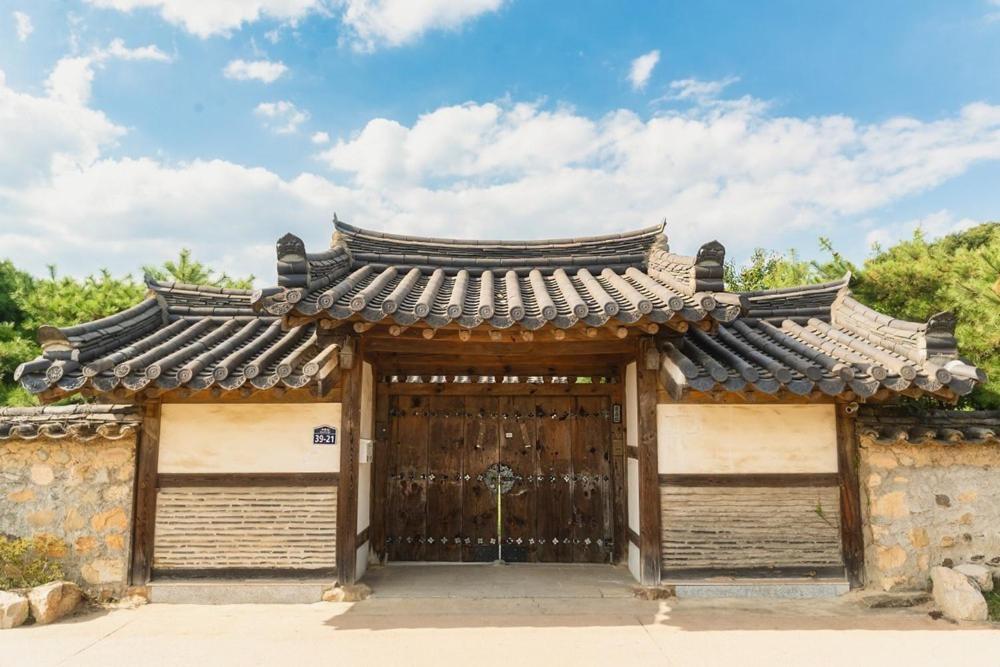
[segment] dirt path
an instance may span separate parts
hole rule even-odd
[[[234,605],[228,606],[150,605],[136,609],[92,612],[55,625],[0,632],[1,664],[42,666],[197,665],[434,665],[464,663],[477,665],[652,665],[760,665],[790,667],[801,665],[1000,666],[1000,632],[994,626],[960,625],[930,619],[923,610],[860,611],[853,600],[808,601],[694,600],[650,602],[624,598],[416,599],[376,597],[361,603],[321,603],[309,605]]]

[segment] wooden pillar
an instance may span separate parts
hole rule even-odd
[[[356,583],[356,575],[359,466],[363,356],[358,339],[352,354],[342,355],[342,362],[349,358],[350,367],[342,367],[341,379],[342,385],[341,440],[339,484],[337,496],[337,531],[336,558],[338,581],[342,586]],[[344,349],[351,348],[349,342]]]
[[[142,407],[142,419],[141,428],[136,445],[136,468],[134,488],[134,495],[131,564],[129,579],[130,585],[143,586],[149,581],[153,557],[157,487],[157,469],[160,427],[161,403],[155,400],[145,403]]]
[[[650,352],[655,350],[652,339],[645,336],[640,342],[636,365],[638,424],[638,443],[640,546],[640,583],[645,586],[659,586],[661,576],[661,518],[658,467],[658,446],[656,413],[657,399],[657,370],[648,368],[647,359]]]
[[[852,589],[864,586],[864,545],[863,541],[858,464],[858,450],[853,410],[849,412],[846,404],[836,404],[836,420],[840,497],[841,533],[843,555],[847,576]]]
[[[627,562],[628,554],[628,521],[626,484],[627,472],[627,458],[625,438],[625,413],[623,385],[626,375],[623,369],[618,375],[619,379],[618,383],[611,385],[610,407],[614,412],[614,405],[618,406],[618,422],[611,422],[612,467],[613,487],[613,514],[615,546],[613,552],[614,562]]]
[[[387,490],[389,454],[389,385],[384,382],[375,382],[374,431],[374,456],[371,487],[371,531],[371,547],[381,563],[385,561],[386,554],[385,543],[385,511],[387,496]]]

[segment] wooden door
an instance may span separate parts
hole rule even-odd
[[[603,396],[422,396],[398,395],[390,398],[390,443],[386,513],[386,551],[390,560],[466,561],[551,562],[610,562],[613,536],[610,400]]]
[[[390,405],[390,434],[387,513],[387,552],[389,560],[402,561],[425,560],[424,546],[426,535],[427,501],[427,460],[429,421],[427,417],[428,396],[398,396],[392,398]]]
[[[609,562],[612,556],[613,536],[612,506],[610,401],[605,396],[520,398],[509,398],[502,412],[501,464],[510,469],[513,481],[508,491],[501,488],[502,559],[509,562]]]

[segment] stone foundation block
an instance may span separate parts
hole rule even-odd
[[[9,629],[19,626],[24,623],[28,616],[29,612],[29,604],[27,598],[22,595],[10,592],[0,591],[0,629]]]
[[[32,616],[37,624],[47,624],[53,622],[75,610],[82,599],[82,593],[79,587],[71,582],[61,581],[47,584],[33,588],[28,594],[28,600]]]

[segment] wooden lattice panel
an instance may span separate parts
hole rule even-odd
[[[708,487],[662,486],[661,491],[662,533],[662,560],[664,569],[731,569],[789,567],[837,567],[842,565],[839,520],[839,492],[837,487]]]
[[[153,569],[166,570],[240,568],[263,569],[304,569],[331,568],[335,565],[337,488],[333,487],[175,487],[160,489],[157,499]]]

